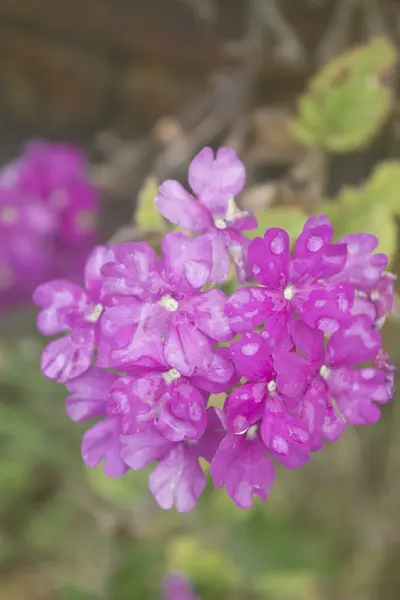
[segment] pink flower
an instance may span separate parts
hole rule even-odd
[[[38,316],[38,329],[42,334],[51,336],[62,333],[67,334],[50,343],[45,349],[42,355],[41,366],[43,374],[50,379],[55,379],[60,382],[65,382],[84,373],[92,363],[97,345],[99,354],[98,360],[104,359],[103,354],[108,352],[100,337],[100,325],[104,307],[110,300],[103,292],[100,270],[102,264],[112,258],[113,250],[98,246],[92,252],[86,264],[85,271],[85,289],[66,280],[56,280],[40,285],[35,291],[33,297],[35,303],[43,309]]]
[[[194,593],[190,585],[190,583],[186,578],[179,574],[170,574],[164,579],[163,586],[163,600],[199,600],[197,596]]]
[[[102,272],[106,291],[116,297],[114,305],[106,310],[103,321],[103,334],[113,339],[115,348],[111,355],[111,366],[131,369],[143,367],[143,357],[156,354],[151,346],[159,336],[165,341],[161,351],[166,362],[184,376],[192,376],[196,369],[203,372],[211,368],[213,363],[215,342],[230,339],[232,332],[224,312],[226,296],[219,290],[199,291],[210,275],[212,260],[212,249],[208,238],[201,236],[191,240],[183,233],[168,233],[162,242],[163,260],[158,259],[153,250],[145,244],[125,244],[116,249],[114,261],[104,266]]]
[[[232,329],[238,332],[250,331],[258,327],[275,313],[299,314],[309,325],[326,332],[331,333],[348,324],[351,318],[350,310],[354,299],[354,289],[345,280],[339,283],[325,282],[342,271],[346,261],[347,252],[345,244],[332,244],[333,228],[325,216],[308,219],[295,245],[293,258],[291,257],[289,236],[284,230],[277,228],[268,229],[262,238],[255,238],[250,244],[248,251],[248,259],[254,275],[261,286],[243,288],[232,295],[227,304],[226,310]]]
[[[257,225],[257,219],[249,212],[242,212],[237,209],[234,199],[242,190],[245,180],[245,167],[231,148],[220,148],[215,157],[211,148],[204,148],[193,160],[189,169],[189,183],[196,197],[188,193],[179,182],[170,180],[164,182],[160,187],[156,202],[161,213],[168,221],[194,232],[205,233],[212,243],[213,263],[210,280],[215,283],[223,283],[229,272],[230,264],[229,251],[233,258],[239,279],[244,281],[249,275],[247,269],[246,256],[249,241],[240,231],[254,229]]]

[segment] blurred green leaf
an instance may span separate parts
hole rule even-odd
[[[160,588],[164,567],[164,550],[163,546],[158,539],[154,540],[141,540],[141,542],[132,544],[127,543],[121,545],[121,552],[119,556],[113,558],[117,560],[116,567],[110,579],[107,598],[114,600],[159,600],[160,596]]]
[[[390,162],[380,164],[362,188],[344,188],[334,200],[325,204],[324,213],[332,220],[337,238],[350,233],[371,232],[379,238],[379,251],[386,253],[391,261],[394,257],[397,247],[397,228],[394,217],[400,213],[399,191],[400,187],[400,163]]]
[[[286,572],[277,572],[267,573],[258,578],[257,587],[263,598],[278,600],[318,600],[322,597],[317,593],[316,578],[314,573],[307,571],[290,571]]]
[[[253,238],[259,236],[263,236],[266,229],[273,227],[283,228],[288,232],[292,242],[301,233],[304,222],[307,216],[304,211],[299,208],[292,206],[288,207],[277,207],[261,213],[256,214],[259,223],[257,229],[248,232],[248,237]]]
[[[229,560],[229,556],[221,550],[206,546],[196,535],[185,535],[172,540],[168,547],[167,554],[167,570],[174,572],[181,572],[188,573],[193,580],[210,588],[214,588],[218,586],[223,588],[228,586],[233,587],[238,583],[237,571]]]
[[[292,124],[293,131],[298,140],[307,145],[315,145],[334,152],[348,152],[364,146],[377,134],[388,116],[392,106],[393,91],[387,80],[394,71],[397,58],[395,46],[386,38],[376,38],[369,43],[347,52],[331,61],[327,66],[310,81],[308,90],[298,101],[298,115]]]
[[[135,216],[136,224],[141,231],[166,231],[167,229],[166,223],[157,208],[155,201],[156,196],[158,192],[158,184],[154,177],[150,176],[144,183],[139,193],[137,210]]]
[[[323,541],[302,528],[301,524],[290,517],[284,518],[269,513],[267,508],[256,503],[249,513],[247,518],[231,524],[227,533],[225,549],[231,560],[240,570],[248,582],[269,572],[285,571],[289,570],[302,571],[311,569],[324,572],[329,561],[329,548],[323,548]]]
[[[128,471],[123,477],[115,478],[107,477],[102,470],[102,466],[92,469],[85,469],[85,474],[92,489],[101,496],[112,502],[119,507],[129,509],[133,507],[138,501],[146,498],[148,493],[147,479],[148,477],[148,471]]]
[[[60,596],[60,600],[101,600],[98,596],[94,595],[90,592],[74,586],[64,586],[61,592]]]

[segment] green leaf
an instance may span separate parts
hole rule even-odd
[[[137,227],[144,231],[166,231],[167,229],[166,223],[158,210],[155,200],[158,190],[158,185],[156,179],[150,175],[144,183],[140,191],[138,198],[138,205],[135,217]]]
[[[207,547],[200,541],[199,536],[191,535],[184,535],[173,539],[170,543],[167,552],[167,567],[170,572],[181,572],[188,573],[193,580],[199,583],[207,584],[210,588],[220,585],[224,587],[228,585],[234,586],[238,584],[237,571],[230,562],[226,554],[211,547]]]
[[[249,237],[253,239],[254,237],[263,236],[266,229],[273,227],[283,228],[288,232],[292,242],[301,233],[305,220],[307,216],[304,211],[296,207],[277,207],[261,213],[256,214],[258,221],[258,225],[257,229],[247,232]]]
[[[392,107],[393,91],[387,80],[395,69],[397,57],[395,47],[387,38],[375,38],[369,43],[347,52],[331,61],[326,67],[311,80],[308,90],[298,101],[298,116],[292,124],[293,133],[302,144],[318,146],[334,152],[349,152],[364,146],[377,135],[389,114]]]
[[[389,256],[389,260],[393,260],[397,247],[397,228],[394,217],[400,213],[400,203],[398,198],[400,186],[400,163],[394,161],[381,164],[376,168],[371,177],[362,188],[343,188],[335,200],[325,205],[324,211],[331,220],[334,226],[336,238],[352,233],[370,232],[376,235],[379,239],[379,251],[385,253]]]

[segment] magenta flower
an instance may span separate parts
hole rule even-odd
[[[213,263],[209,281],[221,284],[227,277],[230,267],[230,252],[233,258],[239,279],[244,281],[249,274],[247,270],[246,258],[248,239],[240,232],[257,227],[257,219],[249,212],[242,212],[237,209],[234,199],[242,190],[245,180],[245,168],[232,148],[220,148],[215,157],[211,148],[204,148],[193,160],[190,166],[188,180],[196,198],[189,194],[179,182],[170,180],[164,182],[160,187],[156,202],[161,213],[168,221],[194,232],[205,233],[212,243]]]
[[[18,162],[19,172],[18,186],[21,191],[42,199],[45,205],[49,207],[56,216],[58,221],[58,239],[69,244],[82,241],[86,238],[93,240],[96,216],[99,208],[99,202],[98,193],[87,177],[87,167],[84,153],[78,148],[68,143],[48,143],[41,141],[36,141],[28,143],[24,152]]]
[[[349,235],[334,243],[332,226],[325,216],[309,217],[291,252],[289,236],[283,229],[273,228],[247,243],[241,231],[255,224],[250,216],[232,212],[233,197],[241,191],[244,181],[244,167],[231,149],[221,149],[215,157],[209,148],[202,151],[191,164],[188,180],[197,198],[190,196],[178,182],[164,182],[156,202],[166,218],[199,234],[191,238],[180,232],[167,233],[161,244],[161,257],[145,243],[129,243],[111,248],[96,247],[85,266],[85,289],[61,278],[38,287],[33,298],[42,309],[37,324],[44,335],[65,334],[47,346],[41,359],[44,376],[68,383],[67,413],[73,421],[97,420],[82,437],[82,459],[89,468],[103,464],[104,473],[114,477],[152,465],[148,486],[160,507],[185,512],[194,508],[207,482],[199,459],[207,460],[215,488],[223,488],[242,510],[252,506],[255,495],[265,502],[275,478],[275,460],[291,470],[302,466],[328,441],[339,439],[346,426],[373,423],[380,418],[380,406],[393,398],[394,368],[383,349],[379,331],[393,306],[393,276],[386,272],[387,256],[375,252],[378,240],[370,234]],[[52,175],[46,178],[41,169],[42,147],[33,148],[32,168],[27,179],[45,190],[79,173],[79,161],[66,153],[60,164],[53,155]],[[4,208],[15,172],[3,172],[3,194],[0,198],[0,221],[3,214],[4,230],[33,237],[35,220],[22,210],[17,223]],[[225,280],[231,253],[240,279],[252,272],[258,285],[244,286],[228,298],[220,289],[204,285]],[[211,394],[226,394],[222,409],[212,407]],[[243,335],[227,345],[236,332]]]
[[[34,288],[47,279],[63,277],[77,278],[83,268],[85,259],[94,245],[96,234],[96,218],[99,208],[98,194],[86,173],[86,163],[83,153],[72,145],[40,142],[28,143],[20,158],[0,170],[0,301],[10,305],[30,297]]]
[[[356,290],[354,303],[351,313],[356,314],[363,314],[369,316],[373,321],[376,328],[380,330],[393,307],[394,301],[394,293],[393,288],[395,276],[385,271],[389,258],[383,253],[372,253],[377,248],[379,241],[375,235],[365,233],[345,235],[338,242],[347,245],[347,259],[343,271],[331,279],[337,281],[346,279]]]
[[[200,455],[211,460],[212,436],[219,435],[207,430],[206,405],[210,390],[221,393],[237,383],[233,366],[223,348],[215,353],[216,366],[205,373],[196,373],[190,378],[184,378],[162,358],[162,338],[154,334],[152,342],[153,362],[120,376],[115,375],[94,366],[66,384],[72,394],[67,400],[67,410],[71,420],[82,421],[93,418],[104,418],[86,432],[82,441],[82,456],[86,466],[95,467],[104,460],[103,470],[110,476],[124,475],[127,467],[138,469],[155,460],[159,461],[150,477],[150,489],[161,507],[170,508],[175,504],[178,511],[190,510],[203,490],[205,479],[198,461]],[[176,489],[173,494],[166,481],[176,471]],[[140,461],[144,453],[149,459],[142,465]]]
[[[15,302],[29,294],[37,283],[46,275],[51,264],[51,247],[49,243],[49,238],[53,233],[55,226],[55,221],[51,212],[39,201],[23,196],[10,187],[3,187],[0,177],[0,297],[5,304]]]
[[[198,291],[208,280],[212,265],[212,249],[209,239],[203,235],[192,240],[182,233],[174,232],[166,235],[162,243],[163,259],[158,259],[154,251],[145,244],[127,243],[116,249],[114,261],[104,266],[102,270],[106,292],[119,297],[111,307],[106,310],[103,321],[103,334],[111,338],[117,347],[111,354],[111,365],[130,369],[143,367],[144,360],[151,360],[151,344],[157,336],[162,336],[164,341],[163,350],[164,359],[183,376],[192,376],[197,368],[204,371],[212,367],[214,359],[214,346],[216,341],[230,340],[232,333],[224,312],[226,297],[221,290]]]
[[[163,599],[166,600],[200,600],[194,593],[188,579],[177,573],[171,573],[164,579],[163,586]]]
[[[97,346],[98,360],[106,360],[108,355],[107,350],[100,335],[100,325],[104,307],[110,300],[103,292],[103,285],[100,274],[100,267],[112,258],[113,250],[98,246],[92,252],[86,264],[85,271],[85,289],[66,280],[56,280],[40,285],[35,291],[33,297],[35,303],[43,309],[38,316],[38,329],[42,334],[51,336],[66,332],[64,336],[50,343],[45,349],[42,355],[41,366],[43,374],[50,379],[55,379],[60,382],[65,382],[84,373],[92,363]]]
[[[277,369],[289,379],[302,378],[309,382],[309,388],[297,410],[304,418],[313,417],[309,424],[313,430],[320,429],[323,436],[327,439],[336,439],[344,429],[345,422],[356,425],[374,422],[379,419],[380,412],[375,403],[385,403],[390,400],[393,390],[387,385],[385,371],[378,366],[354,368],[362,363],[373,360],[380,353],[381,337],[372,327],[372,323],[366,316],[356,316],[349,328],[334,333],[326,346],[323,333],[312,329],[299,320],[292,323],[292,335],[298,349],[303,355],[302,363],[293,370],[290,357],[281,355]],[[316,439],[317,446],[321,443]]]
[[[214,430],[212,409],[209,409],[209,429],[202,438],[190,440],[185,439],[179,442],[173,442],[167,439],[156,426],[151,424],[138,433],[121,437],[124,447],[122,451],[122,458],[129,467],[134,470],[141,470],[153,461],[157,461],[157,465],[149,475],[149,488],[161,508],[170,509],[175,505],[177,512],[187,512],[193,508],[204,489],[206,482],[205,475],[199,463],[200,456],[210,461],[210,451],[216,448],[221,438],[219,430]]]
[[[255,238],[250,244],[248,251],[248,260],[256,279],[261,285],[257,287],[247,287],[239,290],[230,297],[226,309],[232,329],[238,332],[250,331],[265,322],[267,318],[276,313],[297,314],[311,326],[331,334],[351,321],[350,310],[354,300],[354,289],[345,280],[335,283],[331,281],[325,282],[341,272],[345,266],[347,254],[346,244],[332,244],[333,228],[325,216],[308,218],[295,246],[293,258],[291,257],[289,236],[284,230],[277,228],[268,229],[263,238]]]

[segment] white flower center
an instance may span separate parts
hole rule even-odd
[[[380,298],[380,292],[377,290],[373,290],[370,295],[371,300],[374,302],[378,301]]]
[[[87,318],[87,320],[94,323],[98,321],[104,309],[102,304],[98,303],[100,304],[95,305],[95,306],[90,314]]]
[[[276,382],[273,380],[269,382],[267,386],[268,391],[271,395],[275,394],[277,387]]]
[[[291,284],[284,289],[283,295],[285,299],[289,301],[292,300],[295,294],[295,290],[293,286]]]
[[[166,295],[161,298],[160,303],[166,310],[170,312],[174,312],[178,310],[179,305],[177,301],[169,295]]]
[[[322,378],[326,380],[329,376],[330,374],[330,370],[326,365],[322,365],[324,366],[321,366],[320,371],[319,371]]]
[[[178,379],[182,376],[181,375],[175,368],[173,368],[168,371],[163,373],[162,376],[166,383],[169,384]]]
[[[252,441],[250,440],[254,440],[257,436],[258,428],[258,424],[253,424],[255,425],[250,426],[247,431],[246,434],[246,439]]]
[[[225,219],[217,218],[214,220],[215,227],[218,229],[223,230],[227,228],[227,223],[223,220]]]

